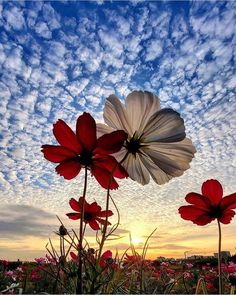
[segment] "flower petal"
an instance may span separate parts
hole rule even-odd
[[[150,117],[156,112],[160,110],[160,101],[158,97],[151,93],[146,91],[145,92],[141,91],[132,91],[127,97],[125,103],[127,113],[132,130],[133,135],[135,131],[140,135],[142,134],[143,129],[145,126]]]
[[[120,101],[115,95],[110,95],[107,99],[105,105],[103,114],[105,123],[111,127],[117,130],[123,130],[127,133],[132,136],[132,131],[129,120],[128,119],[127,113],[125,109],[123,104]]]
[[[106,210],[102,211],[97,215],[100,217],[106,217],[107,212],[108,213],[108,217],[112,216],[113,214],[113,212],[111,210],[105,211]]]
[[[94,176],[98,182],[103,188],[108,189],[109,185],[110,184],[110,189],[117,189],[119,187],[117,183],[113,177],[112,176],[112,180],[111,185],[110,182],[110,172],[107,170],[97,165],[93,165],[91,168],[91,172]]]
[[[188,169],[190,166],[189,164],[194,156],[194,154],[196,151],[190,139],[185,138],[184,140],[178,142],[172,143],[165,143],[153,142],[148,145],[141,148],[141,150],[149,156],[156,165],[169,175],[176,177],[182,175],[184,171]]]
[[[88,209],[87,210],[87,211],[95,214],[98,215],[98,214],[101,210],[101,207],[96,203],[98,202],[92,202],[94,203],[90,204]]]
[[[194,221],[195,220],[200,217],[204,215],[206,215],[206,211],[199,208],[195,206],[191,205],[186,205],[188,206],[181,206],[179,209],[179,213],[183,219],[188,220]]]
[[[96,123],[96,126],[97,138],[100,138],[102,135],[110,133],[116,130],[114,130],[114,129],[107,125],[100,123]]]
[[[207,215],[203,215],[201,216],[196,219],[192,221],[193,223],[198,225],[203,226],[213,221],[215,218],[213,218]]]
[[[112,258],[112,252],[109,250],[108,250],[104,252],[101,257],[101,260],[103,260],[107,259]]]
[[[232,209],[236,209],[236,193],[234,193],[232,194],[227,196],[221,199],[220,204],[221,209],[224,210]]]
[[[95,121],[92,116],[88,113],[84,112],[77,120],[76,130],[76,134],[79,141],[86,150],[91,152],[95,147],[97,138],[96,135],[96,125]]]
[[[124,142],[127,138],[127,132],[126,134],[123,130],[119,130],[117,131],[113,131],[112,133],[106,134],[105,134],[98,139],[96,148],[93,153],[108,155],[106,154],[110,154],[118,152],[121,148]]]
[[[77,201],[73,198],[71,198],[69,202],[70,205],[73,210],[76,211],[80,212],[81,210],[81,208],[78,201]]]
[[[192,192],[188,194],[187,194],[185,198],[186,201],[191,204],[195,205],[199,208],[204,210],[208,210],[210,208],[211,204],[208,198],[205,197],[197,193]]]
[[[150,179],[149,173],[147,169],[141,160],[139,154],[136,154],[136,156],[132,155],[134,154],[129,154],[126,159],[123,163],[124,168],[126,169],[128,173],[130,178],[139,183],[143,185],[149,183]]]
[[[68,213],[66,214],[70,219],[75,220],[80,219],[81,215],[80,213]]]
[[[211,203],[215,205],[219,204],[220,200],[222,199],[223,193],[223,189],[221,185],[217,180],[211,179],[212,180],[207,180],[207,181],[203,183],[202,188],[202,195],[210,199]]]
[[[59,143],[63,146],[66,147],[71,150],[78,154],[81,152],[81,147],[75,134],[71,129],[63,120],[59,119],[53,126],[53,131],[54,135]]]
[[[141,153],[140,158],[140,159],[150,174],[152,178],[157,184],[161,185],[168,182],[171,178],[172,180],[172,176],[168,174],[155,164],[149,156],[144,154],[142,155]]]
[[[227,210],[223,212],[223,216],[220,218],[219,219],[220,222],[224,224],[229,224],[234,216],[235,214],[236,213],[232,210]]]
[[[89,221],[89,225],[93,230],[97,230],[101,228],[100,227],[96,220],[93,220]]]
[[[110,156],[103,156],[105,157],[100,157],[94,158],[94,163],[95,165],[105,169],[110,173],[113,171],[113,177],[122,178],[120,179],[128,177],[128,175],[124,168],[118,163],[117,162],[114,157]]]
[[[47,145],[43,145],[42,147],[42,151],[44,155],[45,159],[55,163],[59,163],[71,158],[76,157],[77,154],[72,150],[70,150],[67,148],[60,146]]]
[[[72,179],[78,175],[81,169],[81,164],[76,161],[70,160],[72,161],[69,161],[63,162],[56,167],[56,170],[58,174],[64,177],[64,178],[69,180]]]
[[[143,140],[146,144],[146,142],[153,142],[157,141],[162,142],[174,142],[183,140],[185,137],[185,131],[184,122],[182,118],[180,117],[179,113],[171,109],[163,109],[153,114],[147,123],[143,130]]]
[[[96,219],[100,224],[105,225],[106,224],[106,220],[104,220],[100,218],[96,218]],[[111,224],[108,220],[107,223],[108,225],[112,225]]]

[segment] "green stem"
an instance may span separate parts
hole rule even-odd
[[[83,227],[84,215],[85,199],[87,187],[87,167],[85,167],[84,186],[83,195],[83,199],[81,209],[80,227],[79,238],[79,250],[78,248],[79,263],[77,273],[77,281],[76,294],[83,294],[82,275],[82,264],[83,266],[82,258],[83,240],[83,232],[84,234]]]
[[[217,220],[218,224],[219,235],[218,250],[218,267],[219,283],[219,294],[222,294],[222,277],[221,262],[222,259],[221,254],[221,228],[219,220]]]

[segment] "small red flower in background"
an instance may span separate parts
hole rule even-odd
[[[107,262],[110,260],[112,260],[112,252],[109,250],[108,250],[104,252],[101,257],[100,264],[100,266],[103,270],[108,264]]]
[[[235,215],[234,209],[236,209],[236,192],[223,198],[223,190],[221,184],[216,180],[211,179],[203,183],[202,188],[202,195],[197,193],[192,192],[188,194],[185,198],[186,201],[192,205],[183,206],[179,208],[179,212],[182,218],[186,220],[189,220],[198,225],[202,226],[207,224],[211,222],[216,219],[220,222],[224,224],[228,224]]]
[[[76,135],[71,129],[63,120],[58,120],[53,127],[53,132],[60,146],[48,145],[42,145],[42,151],[46,159],[55,163],[60,163],[56,168],[57,173],[69,180],[75,178],[83,167],[89,168],[96,179],[103,188],[108,188],[110,180],[110,176],[113,169],[117,165],[116,169],[113,173],[113,176],[119,178],[124,178],[129,176],[122,166],[118,164],[116,159],[110,155],[120,150],[124,142],[127,138],[127,134],[121,130],[115,131],[104,135],[97,139],[96,132],[96,125],[95,121],[90,114],[84,112],[81,116],[78,117],[76,128]],[[112,176],[112,180],[110,188],[114,189],[118,188],[118,184]]]
[[[88,204],[85,199],[84,210],[84,222],[90,226],[93,230],[97,230],[101,228],[100,227],[98,223],[103,224],[105,224],[105,220],[101,219],[105,217],[107,212],[109,218],[114,213],[110,210],[106,211],[102,211],[100,206],[95,202]],[[65,214],[71,219],[76,220],[81,218],[81,211],[83,199],[83,197],[80,197],[78,202],[73,198],[70,199],[69,203],[72,209],[78,213],[71,213]],[[109,221],[108,224],[110,224]]]

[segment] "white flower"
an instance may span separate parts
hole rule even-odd
[[[123,130],[128,133],[128,138],[123,149],[118,153],[114,155],[119,162],[128,151],[128,155],[122,164],[129,174],[130,178],[144,185],[149,183],[150,175],[157,184],[163,184],[167,182],[172,178],[182,175],[184,171],[190,167],[189,165],[196,151],[190,139],[186,138],[184,122],[178,113],[171,109],[160,109],[160,102],[158,97],[149,92],[134,91],[127,96],[124,104],[114,95],[109,96],[106,101],[104,109],[104,120],[107,125],[102,124],[98,124],[97,128],[99,136],[105,133],[117,130]]]

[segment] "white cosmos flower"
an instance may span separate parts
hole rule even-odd
[[[167,182],[172,178],[182,175],[190,166],[189,164],[194,156],[196,150],[190,139],[186,138],[184,122],[178,113],[171,109],[161,109],[159,98],[150,92],[134,91],[127,96],[124,104],[114,95],[109,96],[106,101],[104,109],[104,120],[107,125],[102,124],[98,124],[97,128],[99,135],[116,130],[123,130],[128,133],[128,138],[123,149],[118,153],[114,155],[119,162],[128,151],[128,155],[122,164],[129,174],[130,178],[144,185],[149,183],[150,175],[157,184],[163,184]]]

